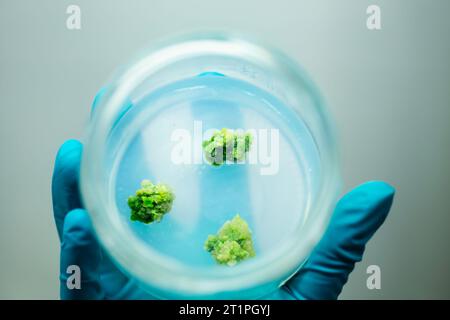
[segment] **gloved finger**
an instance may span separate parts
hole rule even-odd
[[[62,234],[64,219],[65,215],[70,211],[76,208],[81,208],[82,206],[81,198],[79,190],[79,174],[82,149],[82,144],[76,140],[68,140],[61,146],[57,154],[52,179],[52,193],[53,211],[58,233],[60,240],[62,239]]]
[[[76,209],[69,212],[64,220],[63,239],[61,244],[60,271],[60,289],[61,299],[102,299],[104,294],[100,285],[100,272],[101,250],[93,231],[91,222],[86,211],[82,209]]]
[[[355,263],[361,261],[365,246],[367,242],[384,221],[391,207],[395,191],[393,187],[383,182],[374,181],[365,183],[352,190],[339,201],[330,222],[329,226],[320,242],[315,248],[306,263],[300,270],[287,284],[287,288],[297,299],[336,299],[340,293],[354,267]]]

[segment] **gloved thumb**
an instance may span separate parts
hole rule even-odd
[[[384,221],[390,209],[395,192],[394,188],[386,183],[378,181],[364,183],[351,191],[342,198],[337,205],[330,222],[329,227],[305,264],[297,274],[287,283],[287,287],[297,299],[336,299],[340,293],[354,267],[355,263],[361,261],[365,249],[365,245]]]
[[[101,250],[93,231],[90,219],[86,211],[82,209],[74,209],[67,214],[64,221],[63,234],[61,246],[60,269],[60,289],[61,299],[102,299],[104,295],[100,285],[100,274]]]

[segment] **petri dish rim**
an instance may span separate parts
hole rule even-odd
[[[322,235],[329,219],[340,188],[340,178],[337,149],[333,127],[321,97],[307,74],[285,55],[264,45],[234,35],[214,33],[184,36],[162,43],[135,60],[128,68],[123,69],[111,82],[110,88],[96,110],[89,126],[81,166],[81,190],[84,203],[90,214],[99,239],[113,259],[125,273],[135,278],[143,285],[160,292],[174,292],[182,295],[203,297],[226,292],[243,291],[272,283],[274,289],[288,279],[300,266]],[[318,149],[321,160],[321,169],[320,188],[315,201],[309,206],[314,218],[307,221],[308,225],[302,233],[292,237],[275,252],[262,257],[254,263],[249,262],[234,270],[213,268],[210,272],[199,272],[194,268],[189,268],[168,257],[162,256],[157,252],[132,240],[134,249],[130,250],[130,240],[134,237],[119,222],[112,189],[104,193],[108,185],[108,175],[103,166],[106,157],[109,133],[121,108],[126,102],[131,92],[142,82],[173,63],[185,60],[189,57],[201,57],[203,56],[226,57],[254,63],[276,75],[281,75],[294,90],[296,86],[303,84],[315,103],[314,117],[319,124],[322,145]]]

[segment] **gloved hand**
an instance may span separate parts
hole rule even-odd
[[[83,208],[79,191],[79,174],[82,144],[75,140],[69,140],[62,145],[56,158],[52,182],[52,194],[54,215],[61,244],[60,265],[61,299],[151,299],[154,298],[138,287],[136,283],[118,270],[110,260],[96,240],[88,214]],[[271,299],[336,299],[341,291],[356,263],[361,260],[367,242],[384,221],[390,209],[394,195],[394,189],[386,183],[373,181],[365,183],[352,190],[338,202],[328,227],[323,237],[299,272],[277,291],[264,298]],[[81,289],[69,290],[66,285],[67,269],[71,265],[78,265],[82,273]]]

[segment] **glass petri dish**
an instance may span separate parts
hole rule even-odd
[[[91,216],[96,233],[106,251],[121,270],[151,294],[163,298],[259,298],[275,290],[299,269],[324,232],[340,189],[340,172],[333,124],[318,91],[306,73],[285,55],[256,41],[233,35],[216,33],[185,36],[162,42],[146,51],[117,72],[101,93],[88,128],[81,167],[81,190],[84,203]],[[256,255],[231,267],[217,264],[203,246],[208,234],[215,234],[222,225],[237,214],[244,218],[251,228]],[[176,196],[171,211],[159,222],[144,224],[131,220],[127,199],[137,190],[144,179],[169,185]],[[202,149],[202,141],[221,128],[251,132],[254,138],[248,157],[242,162],[211,166],[205,158]]]

